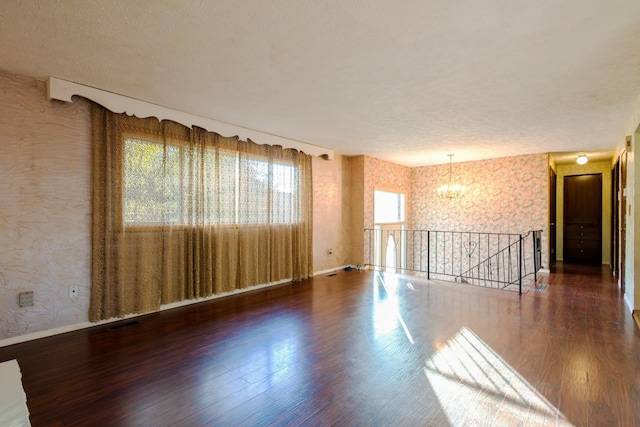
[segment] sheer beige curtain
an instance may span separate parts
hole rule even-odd
[[[312,210],[311,157],[297,151],[228,138],[197,128],[187,128],[174,122],[143,119],[113,113],[94,103],[92,109],[94,154],[93,167],[93,209],[92,280],[90,314],[91,321],[156,310],[163,304],[188,299],[199,298],[285,279],[301,280],[312,275]]]

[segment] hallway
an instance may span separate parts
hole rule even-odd
[[[315,426],[410,425],[450,426],[473,425],[511,426],[515,425],[640,426],[640,336],[606,267],[559,266],[547,279],[548,287],[542,292],[530,291],[520,296],[516,293],[445,282],[430,282],[377,272],[341,271],[302,282],[281,285],[122,321],[120,329],[108,324],[0,349],[0,361],[16,358],[20,365],[33,426],[60,425],[168,426],[309,425]]]
[[[590,425],[616,425],[625,426],[640,425],[640,334],[607,265],[597,266],[571,265],[558,262],[547,279],[548,286],[544,292],[534,293],[533,300],[523,299],[524,303],[534,315],[536,328],[529,337],[539,343],[547,341],[543,367],[538,373],[531,372],[532,378],[538,377],[539,389],[575,426]],[[528,372],[528,367],[521,367],[521,373]]]

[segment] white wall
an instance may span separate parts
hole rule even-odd
[[[624,299],[630,311],[640,310],[640,260],[635,251],[635,247],[640,247],[640,215],[635,207],[635,201],[640,199],[640,169],[635,163],[636,152],[640,147],[640,96],[639,96],[627,123],[624,133],[619,137],[616,152],[616,159],[625,149],[625,136],[632,136],[632,150],[628,152],[627,165],[627,204],[625,211],[627,228],[626,233],[625,292]]]
[[[635,201],[640,199],[640,171],[635,163],[635,151],[640,143],[640,131],[635,131],[633,135],[632,143],[634,150],[628,153],[628,174],[627,179],[629,196],[627,200],[628,207],[626,212],[627,218],[627,230],[626,263],[627,271],[626,275],[627,281],[625,289],[625,299],[632,312],[636,311],[640,309],[640,257],[635,255],[635,247],[640,247],[640,215],[635,207]]]

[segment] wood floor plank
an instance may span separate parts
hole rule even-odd
[[[18,359],[33,426],[224,426],[285,425],[298,426],[425,425],[440,426],[479,425],[526,425],[625,426],[640,425],[640,334],[607,267],[559,265],[544,280],[548,285],[544,292],[516,293],[375,272],[344,272],[245,293],[123,321],[123,328],[106,325],[0,348],[0,361]]]

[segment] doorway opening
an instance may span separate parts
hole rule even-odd
[[[564,176],[564,262],[595,264],[602,264],[602,173]]]

